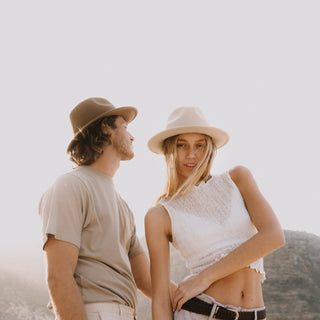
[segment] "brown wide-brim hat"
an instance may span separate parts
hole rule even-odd
[[[81,102],[71,111],[69,116],[74,134],[74,139],[70,142],[69,146],[79,133],[86,128],[91,124],[97,120],[104,117],[115,115],[122,116],[127,123],[131,122],[136,116],[138,112],[136,108],[131,106],[126,106],[117,108],[107,100],[103,98],[97,97],[93,97],[85,100]]]
[[[226,144],[229,140],[229,136],[224,130],[211,126],[204,116],[199,107],[179,107],[174,110],[169,116],[165,130],[153,136],[148,142],[148,148],[153,152],[159,154],[163,154],[163,142],[168,138],[173,136],[182,134],[187,133],[198,133],[206,135],[211,137],[216,147],[216,148],[220,148]]]

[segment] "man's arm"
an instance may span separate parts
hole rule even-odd
[[[134,279],[139,290],[150,299],[152,296],[152,290],[150,272],[150,265],[149,260],[145,252],[143,252],[139,254],[130,259],[130,262],[133,275]]]
[[[44,248],[46,253],[47,269],[47,284],[57,319],[62,320],[86,320],[87,318],[82,298],[74,278],[74,273],[78,259],[79,249],[74,245],[68,242],[58,240],[53,236],[49,234],[49,238]]]

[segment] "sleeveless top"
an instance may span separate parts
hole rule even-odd
[[[159,202],[167,211],[170,217],[172,226],[172,244],[180,253],[185,260],[187,268],[191,270],[191,274],[197,274],[208,267],[221,259],[257,233],[257,230],[251,220],[240,192],[236,185],[231,178],[229,172],[227,172],[213,176],[206,182],[202,181],[199,185],[194,187],[186,196],[177,196],[172,199],[167,199],[163,198]],[[262,282],[265,278],[265,274],[263,264],[263,257],[248,266],[253,269],[262,274]]]

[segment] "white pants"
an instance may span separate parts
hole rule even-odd
[[[91,303],[85,304],[85,307],[87,315],[88,320],[134,320],[135,318],[135,310],[127,306],[116,303]]]
[[[176,311],[174,313],[174,320],[203,320],[214,319],[216,318],[211,318],[205,315],[198,314],[191,312],[182,309],[180,312]],[[217,302],[211,297],[205,294],[201,294],[196,297],[206,302],[214,304],[217,304],[224,307],[230,307],[238,311],[258,311],[264,308],[246,309],[245,309],[238,307],[227,305],[223,305]]]

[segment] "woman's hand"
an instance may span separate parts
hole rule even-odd
[[[198,275],[194,275],[181,282],[178,286],[174,293],[172,301],[173,305],[173,309],[176,310],[180,311],[182,306],[185,302],[203,292],[209,287],[210,283],[208,283],[200,274]]]

